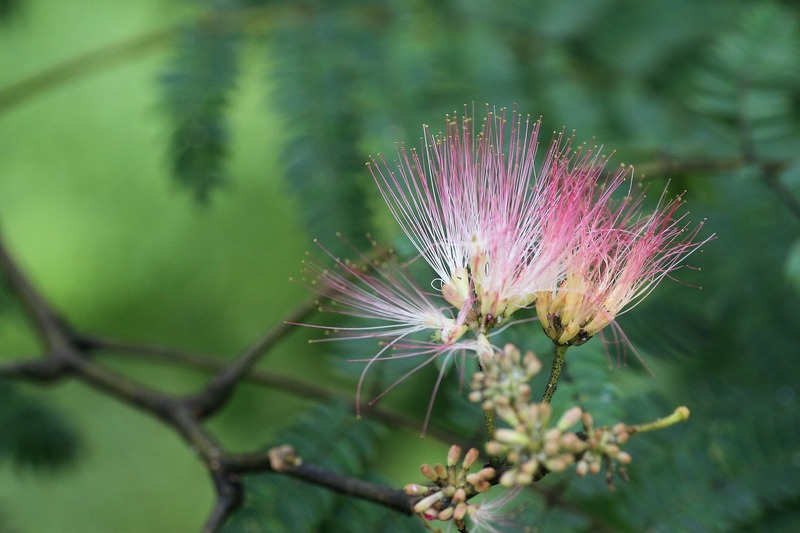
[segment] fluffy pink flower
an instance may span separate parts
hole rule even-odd
[[[684,260],[712,237],[693,243],[703,224],[691,229],[685,214],[677,214],[683,202],[680,196],[665,203],[666,190],[652,213],[642,214],[643,194],[632,196],[629,192],[617,205],[611,196],[625,181],[625,171],[620,171],[608,182],[594,184],[584,189],[581,205],[584,213],[575,246],[571,249],[566,262],[566,272],[556,289],[539,292],[536,303],[537,313],[546,333],[557,345],[581,345],[615,320],[617,316],[631,309],[650,293],[663,278],[679,268]]]
[[[472,118],[447,118],[445,133],[434,135],[426,125],[421,149],[408,151],[403,145],[398,147],[396,161],[391,166],[382,155],[372,159],[370,169],[384,199],[398,222],[418,251],[436,273],[435,285],[445,300],[459,310],[468,309],[467,324],[470,329],[483,333],[508,319],[515,311],[532,303],[539,291],[552,288],[563,275],[563,259],[577,225],[576,212],[556,209],[555,201],[565,180],[560,141],[553,141],[537,176],[535,161],[539,123],[513,113],[508,121],[504,111],[498,115],[490,111],[477,133]]]
[[[573,151],[571,139],[554,136],[540,165],[535,164],[540,123],[515,113],[489,111],[479,126],[469,116],[447,118],[444,132],[435,134],[425,125],[419,150],[399,146],[392,164],[381,154],[370,160],[369,169],[395,219],[436,276],[420,287],[399,263],[385,257],[377,262],[359,253],[355,263],[332,256],[334,268],[325,268],[311,260],[306,267],[318,291],[332,302],[325,310],[372,320],[372,324],[347,329],[325,326],[344,338],[377,339],[382,346],[366,367],[386,354],[395,357],[421,356],[424,362],[469,351],[484,359],[495,352],[487,336],[509,323],[517,309],[534,306],[548,336],[559,344],[582,344],[642,298],[700,244],[692,242],[696,234],[675,214],[682,201],[662,202],[650,216],[640,215],[641,197],[628,197],[616,205],[611,197],[629,177],[623,167],[607,180],[600,179],[606,163],[598,150],[582,147]]]
[[[536,164],[537,139],[540,123],[512,112],[509,121],[504,110],[499,114],[489,111],[477,131],[473,118],[447,118],[445,131],[435,136],[426,125],[420,151],[398,146],[396,159],[392,165],[380,154],[368,165],[382,195],[399,224],[436,276],[429,282],[432,289],[421,289],[400,264],[390,260],[375,263],[361,254],[354,263],[331,256],[335,267],[326,269],[313,260],[307,262],[307,273],[318,291],[333,303],[326,310],[373,320],[374,324],[347,329],[326,327],[338,334],[335,338],[376,338],[383,346],[367,365],[388,354],[394,357],[421,356],[425,362],[467,351],[483,357],[494,352],[487,335],[522,307],[531,306],[539,292],[552,289],[564,275],[564,262],[579,222],[580,211],[558,209],[561,194],[575,195],[571,173],[577,166],[584,176],[598,176],[589,158],[576,165],[569,162],[569,144],[558,137],[551,144],[538,171]],[[477,336],[473,341],[463,337],[470,330]]]

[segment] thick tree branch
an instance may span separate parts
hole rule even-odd
[[[230,515],[241,505],[244,495],[242,472],[273,471],[268,462],[263,461],[264,454],[230,454],[202,424],[203,415],[224,403],[233,388],[246,374],[261,355],[285,335],[288,326],[281,324],[271,330],[230,365],[221,368],[210,386],[193,396],[179,397],[158,391],[103,367],[88,357],[89,353],[103,345],[94,338],[75,334],[56,314],[53,309],[16,264],[0,237],[0,272],[25,309],[45,344],[45,353],[40,359],[10,362],[0,366],[0,378],[48,382],[68,376],[80,380],[105,394],[153,415],[175,430],[197,454],[207,468],[217,496],[215,504],[203,530],[207,533],[217,532]],[[304,464],[299,467],[279,473],[372,501],[408,513],[411,508],[410,498],[396,489],[369,483],[331,472],[313,464]],[[290,318],[300,320],[313,306],[304,304]]]

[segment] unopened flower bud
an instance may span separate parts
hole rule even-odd
[[[440,501],[444,494],[440,491],[436,492],[427,496],[415,504],[414,508],[414,512],[418,513],[422,513],[428,509],[437,502]]]
[[[507,444],[525,446],[531,441],[528,436],[512,429],[502,428],[496,430],[495,435],[496,440]]]
[[[297,455],[295,449],[290,445],[286,444],[272,448],[268,451],[268,457],[272,470],[278,472],[288,470],[300,465],[302,463],[302,459]]]
[[[535,375],[539,373],[542,367],[542,363],[541,362],[532,351],[526,352],[524,361],[528,374],[531,376]]]
[[[428,479],[435,482],[439,479],[439,477],[432,467],[427,464],[422,464],[420,470],[421,474]]]
[[[546,456],[551,457],[557,455],[560,449],[558,441],[546,440],[544,444],[542,451]]]
[[[462,464],[462,468],[467,471],[475,462],[479,457],[480,453],[478,449],[474,448],[470,448],[467,452],[464,458]]]
[[[593,424],[593,418],[591,414],[587,412],[584,412],[582,416],[582,421],[584,428],[588,431],[589,431],[594,427]]]
[[[583,412],[581,408],[577,406],[574,406],[566,411],[561,417],[558,422],[557,427],[560,431],[564,432],[571,427],[581,420]]]
[[[415,484],[407,484],[403,489],[404,493],[410,496],[420,496],[428,492],[429,488],[427,487]]]
[[[551,459],[545,462],[545,466],[552,472],[560,472],[566,469],[569,465],[571,461],[568,458],[571,456],[562,456],[564,455]]]
[[[438,520],[442,521],[446,521],[453,517],[454,512],[455,508],[451,506],[444,509],[438,513],[437,518]]]
[[[521,485],[523,486],[532,484],[533,478],[533,474],[523,472],[519,472],[517,475],[515,480],[517,485]]]
[[[452,445],[448,452],[447,461],[447,466],[450,467],[455,466],[459,459],[461,455],[461,447],[457,445]]]
[[[486,451],[488,455],[493,456],[499,456],[505,451],[506,447],[498,442],[496,441],[489,441],[485,446]]]
[[[500,480],[500,484],[506,487],[513,487],[516,474],[514,470],[508,470],[501,476]]]
[[[460,502],[456,505],[453,517],[456,520],[462,520],[466,514],[469,506],[464,502]]]

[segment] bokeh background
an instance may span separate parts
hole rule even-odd
[[[796,2],[709,0],[443,1],[108,1],[2,0],[0,4],[0,229],[20,264],[63,315],[79,330],[230,358],[309,296],[301,285],[290,282],[315,237],[337,248],[336,231],[360,247],[368,232],[401,251],[408,250],[374,189],[364,164],[370,154],[393,151],[398,140],[416,145],[424,122],[440,129],[446,113],[489,104],[543,117],[543,132],[575,130],[577,140],[603,144],[615,163],[633,163],[655,190],[685,191],[692,219],[717,237],[688,261],[701,270],[682,270],[618,322],[656,375],[651,377],[631,353],[607,356],[599,339],[571,352],[559,403],[582,402],[600,423],[649,421],[685,403],[693,412],[689,423],[631,441],[630,481],[610,493],[602,480],[550,476],[518,499],[517,521],[534,531],[800,531],[800,305],[800,34]],[[202,466],[176,435],[157,421],[68,379],[47,386],[0,382],[0,530],[18,532],[164,532],[200,530],[214,498]],[[387,395],[385,406],[418,422],[402,428],[365,419],[357,423],[345,402],[319,404],[301,392],[245,382],[210,426],[231,451],[253,451],[287,440],[334,469],[396,485],[419,481],[419,463],[443,461],[448,443],[418,435],[437,369],[429,367]],[[225,531],[423,531],[417,522],[276,476],[251,476],[247,504]],[[333,343],[307,344],[318,332],[299,329],[266,356],[259,367],[352,398],[361,367],[346,361],[372,349]],[[207,371],[103,352],[102,363],[167,391],[188,392],[204,384]],[[438,395],[431,425],[467,438],[478,436],[483,419],[459,392],[457,374],[451,373]],[[16,303],[2,291],[0,301],[0,356],[5,362],[35,356],[41,348]],[[370,390],[380,390],[405,371],[402,364],[385,363],[370,375]],[[514,340],[548,360],[550,349],[534,325]]]

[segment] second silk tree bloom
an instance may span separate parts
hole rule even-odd
[[[536,298],[537,313],[546,334],[558,345],[581,345],[614,321],[621,313],[630,309],[648,295],[663,278],[680,267],[680,263],[707,240],[693,242],[703,224],[690,229],[684,215],[675,216],[682,203],[680,196],[667,203],[663,194],[653,212],[646,212],[641,207],[644,193],[632,194],[630,190],[618,201],[610,200],[610,194],[622,184],[618,177],[602,184],[587,184],[580,201],[585,209],[575,240],[565,260],[565,273],[555,288],[540,292]]]
[[[570,140],[556,134],[537,165],[539,122],[515,113],[488,111],[481,121],[470,117],[448,117],[443,132],[435,134],[425,125],[419,149],[398,145],[395,157],[372,157],[368,167],[389,209],[418,252],[435,274],[419,285],[403,267],[390,258],[375,261],[362,256],[353,263],[331,256],[336,266],[330,270],[312,261],[306,264],[318,291],[333,302],[330,311],[375,320],[369,325],[335,331],[345,338],[375,338],[383,346],[373,361],[392,348],[394,355],[428,355],[427,360],[464,350],[485,358],[496,352],[489,337],[501,325],[509,325],[518,309],[535,307],[547,335],[558,344],[581,344],[613,320],[625,306],[645,295],[700,244],[690,242],[697,232],[686,232],[680,217],[674,218],[681,201],[663,202],[650,214],[641,215],[641,196],[630,196],[631,170],[619,166],[609,177],[603,177],[605,162],[599,151],[583,146],[574,151]],[[617,202],[615,191],[628,193]]]

